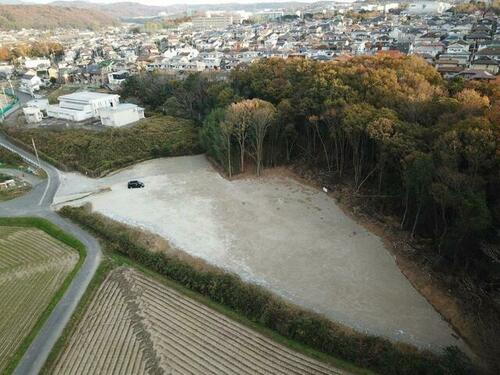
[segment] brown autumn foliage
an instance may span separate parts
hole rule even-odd
[[[84,9],[79,9],[71,7],[57,7],[45,5],[0,5],[0,29],[7,30],[27,28],[40,29],[70,28],[85,29],[95,29],[104,26],[114,25],[115,21],[112,18],[96,10]]]

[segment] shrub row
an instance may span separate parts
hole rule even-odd
[[[130,228],[91,211],[88,207],[78,208],[65,206],[59,212],[90,230],[105,241],[107,248],[117,252],[160,274],[178,282],[184,286],[236,311],[252,321],[257,322],[287,338],[292,339],[325,353],[384,374],[469,374],[471,370],[468,360],[457,348],[447,348],[440,356],[427,351],[421,351],[408,345],[392,343],[385,339],[358,333],[326,319],[319,315],[288,303],[279,297],[256,285],[242,281],[238,276],[212,266],[202,267],[188,258],[173,254],[168,254],[148,251],[133,238]]]

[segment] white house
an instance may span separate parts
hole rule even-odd
[[[13,65],[4,64],[0,64],[0,76],[6,77],[9,78],[13,73],[15,69]]]
[[[115,107],[109,107],[100,109],[99,111],[102,125],[109,126],[118,127],[122,126],[138,121],[144,117],[144,108],[139,107],[133,104],[126,103],[124,104],[120,104]]]
[[[115,86],[120,86],[130,75],[128,71],[124,70],[121,70],[116,72],[108,73],[108,81],[110,85]]]
[[[2,182],[0,182],[0,189],[4,189],[3,190],[15,187],[16,185],[16,181],[14,179],[10,179]]]
[[[25,116],[27,123],[37,123],[42,121],[43,117],[42,113],[39,108],[35,107],[26,107],[22,109]]]
[[[459,40],[447,46],[446,51],[447,53],[454,54],[469,53],[469,44],[464,41],[460,40]]]
[[[439,53],[443,52],[444,48],[444,46],[442,43],[438,42],[439,43],[416,43],[413,49],[413,53],[416,54],[427,54],[433,57],[434,57]]]
[[[108,107],[117,107],[119,104],[119,95],[83,91],[58,97],[59,105],[50,105],[47,110],[47,116],[74,121],[82,121],[99,117],[99,110]]]
[[[42,80],[37,76],[35,72],[30,71],[26,73],[21,77],[20,91],[33,95],[34,92],[40,90],[40,88],[42,84]]]
[[[50,67],[50,63],[51,64],[49,59],[41,58],[37,58],[39,59],[26,59],[24,63],[25,68],[28,69],[33,69],[46,68]]]

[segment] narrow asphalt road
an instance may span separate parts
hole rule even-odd
[[[17,375],[34,375],[39,373],[50,352],[60,336],[97,269],[102,255],[100,245],[96,239],[71,222],[53,212],[50,207],[59,186],[59,173],[57,169],[44,161],[40,161],[41,166],[46,172],[48,177],[45,181],[34,186],[30,192],[23,196],[0,204],[0,216],[35,216],[44,218],[52,222],[77,238],[86,246],[87,255],[83,264],[64,295],[58,303],[19,363],[14,372]],[[34,156],[10,143],[4,136],[0,134],[0,145],[20,155],[32,164],[36,164]]]

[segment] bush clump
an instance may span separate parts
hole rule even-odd
[[[115,222],[84,207],[65,207],[61,208],[60,213],[92,231],[104,241],[107,248],[126,256],[148,268],[243,315],[247,318],[275,331],[283,336],[309,346],[317,350],[384,374],[468,374],[473,372],[465,355],[455,348],[448,348],[441,356],[403,344],[394,344],[383,338],[361,334],[326,319],[319,315],[290,304],[268,291],[256,285],[242,281],[238,276],[206,264],[201,267],[199,261],[195,262],[186,257],[176,254],[153,252],[142,246],[134,237],[130,228],[123,224]]]

